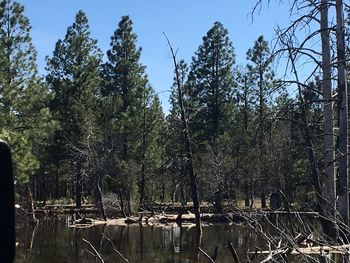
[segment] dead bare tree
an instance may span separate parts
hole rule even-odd
[[[310,132],[310,126],[308,122],[307,115],[307,111],[306,104],[305,100],[303,96],[303,91],[302,86],[298,83],[301,83],[297,69],[295,60],[298,53],[297,49],[293,45],[291,38],[286,34],[279,35],[279,40],[288,50],[288,54],[294,76],[297,83],[298,97],[301,109],[301,115],[303,131],[304,138],[307,149],[310,166],[312,183],[316,193],[316,197],[318,202],[318,210],[321,216],[320,216],[322,227],[326,235],[331,235],[332,226],[328,212],[326,208],[326,201],[322,190],[319,169],[318,169],[316,156]]]
[[[84,135],[83,139],[80,143],[75,145],[71,144],[70,147],[73,152],[80,163],[78,166],[82,166],[76,171],[79,172],[79,180],[75,182],[77,183],[80,189],[84,178],[84,177],[88,177],[92,178],[92,187],[95,193],[96,201],[96,205],[100,211],[102,216],[105,222],[107,218],[102,200],[102,191],[101,184],[103,171],[104,167],[103,167],[108,155],[110,154],[110,150],[105,148],[101,140],[98,139],[92,125],[89,125],[81,125],[81,129]],[[79,203],[81,209],[81,202],[82,188],[80,191],[79,196],[77,199],[77,203]]]
[[[337,33],[337,59],[338,69],[337,73],[338,93],[338,107],[339,129],[338,145],[339,155],[339,212],[345,224],[349,226],[349,192],[348,188],[349,184],[348,179],[348,173],[349,169],[348,164],[348,102],[346,72],[345,47],[345,32],[344,21],[343,0],[336,0],[336,19],[337,27],[336,25]]]
[[[325,197],[329,206],[329,212],[335,220],[336,202],[335,172],[335,167],[334,162],[335,158],[334,135],[334,118],[333,107],[334,107],[332,87],[332,74],[331,59],[330,38],[330,34],[328,18],[329,0],[321,0],[320,13],[320,26],[322,46],[322,71],[323,75],[322,82],[322,88],[324,103],[324,122],[323,120],[324,129],[323,141],[324,153],[325,186]]]
[[[257,248],[252,252],[248,251],[247,254],[248,262],[251,262],[251,258],[253,257],[261,262],[325,262],[332,263],[346,261],[337,261],[337,254],[339,259],[347,260],[349,245],[342,243],[334,245],[329,245],[329,240],[325,239],[323,233],[317,231],[313,222],[309,222],[298,213],[293,214],[293,220],[296,232],[294,235],[289,224],[285,224],[286,220],[281,220],[264,215],[253,213],[243,213],[242,215],[250,228],[261,238],[266,241],[266,246]],[[338,219],[337,224],[343,224]]]
[[[282,44],[275,54],[287,54],[287,64],[296,80],[285,82],[296,86],[301,107],[302,122],[310,166],[312,180],[316,193],[324,234],[334,240],[336,233],[335,217],[337,210],[335,179],[335,164],[339,162],[339,199],[338,206],[341,217],[344,221],[344,226],[349,224],[348,165],[348,106],[345,58],[344,19],[343,0],[334,1],[328,0],[292,0],[290,4],[290,14],[299,15],[286,29],[278,29],[278,43]],[[321,179],[321,171],[318,171],[317,160],[311,139],[305,109],[305,102],[301,93],[318,71],[322,71],[322,91],[324,107],[323,138],[324,166],[325,180]],[[333,108],[335,99],[333,93],[332,85],[335,76],[332,76],[333,69],[337,69],[338,97],[338,115],[339,133],[337,149],[334,145],[334,113]],[[297,68],[300,63],[304,64],[308,62],[312,62],[315,66],[307,77],[300,77]],[[330,7],[336,13],[336,24],[331,24],[328,17]],[[259,0],[255,6],[252,13],[259,9],[265,0]],[[336,53],[330,44],[336,40]],[[307,33],[304,37],[300,37],[300,29]],[[321,39],[321,48],[315,48],[315,43],[319,43]],[[315,24],[320,26],[315,31]],[[334,155],[336,148],[338,158]],[[337,58],[332,62],[332,56]],[[325,185],[322,187],[322,180]]]
[[[164,34],[165,37],[169,46],[172,58],[175,71],[175,75],[178,95],[178,102],[180,110],[181,116],[181,124],[182,128],[183,136],[185,140],[186,152],[186,160],[190,178],[192,194],[193,208],[195,216],[196,226],[196,232],[197,244],[199,248],[200,246],[202,233],[200,213],[200,207],[197,181],[193,164],[193,158],[191,145],[189,131],[183,102],[183,98],[182,89],[178,67],[176,56],[176,54],[167,36]]]

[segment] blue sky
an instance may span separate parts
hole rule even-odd
[[[147,74],[152,85],[159,95],[163,103],[164,110],[168,111],[168,93],[162,91],[169,90],[172,83],[173,73],[172,64],[163,31],[167,34],[175,48],[179,48],[178,58],[185,59],[189,64],[194,53],[202,42],[202,38],[211,27],[215,21],[220,21],[229,31],[235,50],[237,64],[246,64],[245,58],[247,49],[251,47],[259,35],[263,34],[266,40],[272,41],[274,34],[274,29],[276,25],[284,26],[288,24],[289,18],[287,6],[282,4],[278,0],[272,1],[269,7],[263,7],[260,14],[256,14],[253,22],[250,13],[256,0],[179,0],[173,1],[159,0],[36,0],[19,0],[25,7],[25,14],[29,17],[32,27],[32,38],[38,52],[38,61],[40,74],[45,74],[45,56],[52,54],[56,41],[64,37],[67,27],[73,23],[76,12],[81,9],[87,14],[92,35],[98,42],[99,47],[105,52],[109,47],[110,37],[117,27],[122,15],[129,15],[134,23],[134,30],[138,37],[138,45],[143,48],[141,61],[147,68]]]

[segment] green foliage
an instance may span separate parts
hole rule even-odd
[[[105,103],[115,104],[110,113],[110,119],[113,123],[112,131],[115,135],[119,133],[116,137],[120,140],[115,142],[122,146],[122,159],[127,159],[136,154],[141,143],[140,141],[141,129],[140,125],[142,122],[143,114],[142,110],[145,102],[152,91],[144,72],[145,68],[139,61],[141,53],[141,49],[136,49],[136,35],[132,31],[132,22],[127,15],[121,20],[117,29],[111,38],[111,48],[107,52],[108,61],[102,67],[102,75],[103,83],[101,92],[106,98]]]
[[[136,43],[137,37],[132,28],[132,22],[128,16],[123,16],[116,30],[111,38],[111,48],[107,52],[108,61],[102,65],[102,86],[101,90],[102,98],[102,108],[109,108],[108,112],[102,113],[103,123],[101,123],[101,128],[103,135],[106,149],[113,149],[117,153],[114,155],[115,169],[122,171],[125,165],[136,166],[133,164],[138,164],[144,167],[147,178],[147,184],[151,185],[152,174],[163,164],[161,159],[162,147],[159,143],[162,129],[164,124],[164,118],[158,97],[149,83],[145,71],[145,67],[139,62],[141,54],[141,48],[136,48]],[[140,177],[141,170],[133,169],[134,174],[126,173],[128,174],[118,173],[118,180],[123,183],[123,187],[130,190],[130,185],[134,185],[136,173]],[[132,195],[128,194],[124,194],[126,199],[135,199],[135,191],[131,191]],[[107,173],[116,175],[110,169]],[[108,163],[107,167],[112,167]]]
[[[72,178],[75,174],[75,190],[77,206],[79,204],[81,188],[84,181],[96,182],[92,177],[95,173],[98,139],[98,132],[96,124],[96,119],[98,116],[98,112],[100,80],[100,65],[102,57],[102,53],[97,46],[97,41],[91,38],[89,29],[88,20],[84,12],[79,11],[75,17],[75,21],[72,25],[68,27],[64,40],[58,40],[51,58],[47,57],[47,68],[48,73],[46,79],[49,86],[53,93],[53,97],[50,104],[54,119],[57,123],[57,128],[52,138],[53,150],[50,158],[55,160],[53,164],[53,168],[56,172],[65,167],[64,173],[68,173]],[[91,192],[95,185],[89,184]]]
[[[193,148],[195,161],[194,165],[201,185],[206,191],[201,193],[205,200],[214,201],[216,205],[221,206],[222,200],[214,200],[218,196],[223,196],[227,189],[225,189],[224,180],[232,167],[225,166],[223,160],[228,152],[226,145],[222,142],[226,132],[230,130],[230,126],[235,106],[232,102],[234,93],[235,83],[233,76],[233,66],[235,61],[232,43],[228,36],[228,32],[221,23],[216,22],[203,39],[203,43],[199,46],[198,50],[194,56],[189,71],[185,62],[181,60],[178,65],[180,84],[183,88],[184,96],[184,104],[190,129],[190,135],[191,139],[194,143]],[[179,109],[177,98],[177,91],[173,88],[171,99],[172,109],[167,119],[169,132],[171,132],[166,151],[170,154],[169,163],[173,173],[173,180],[174,188],[186,182],[187,172],[187,166],[184,154],[184,140],[182,137],[182,128],[180,124]]]
[[[38,168],[41,156],[40,148],[44,145],[47,138],[52,130],[53,124],[50,120],[50,114],[47,103],[50,96],[47,86],[37,77],[36,52],[33,46],[30,35],[31,26],[28,19],[24,14],[24,7],[17,2],[9,0],[4,0],[0,2],[0,128],[0,136],[9,143],[13,151],[14,167],[15,174],[18,187],[28,183],[30,176],[34,175]]]
[[[11,0],[4,0],[0,2],[0,63],[1,67],[0,74],[0,94],[1,92],[0,106],[1,112],[5,114],[5,126],[7,122],[13,123],[13,121],[16,117],[15,113],[21,111],[23,92],[26,92],[28,85],[35,77],[37,72],[36,59],[36,52],[32,44],[30,34],[31,27],[28,18],[23,15],[24,7],[20,4]],[[7,117],[11,119],[6,121]]]
[[[47,71],[49,72],[46,78],[51,90],[55,93],[50,105],[56,119],[59,123],[61,137],[60,144],[68,145],[72,148],[79,146],[76,143],[80,141],[84,133],[84,128],[94,117],[94,112],[97,107],[96,99],[98,94],[100,80],[99,75],[99,66],[102,56],[101,52],[97,47],[97,41],[91,38],[87,18],[83,12],[79,11],[72,26],[68,27],[64,40],[59,40],[56,45],[52,58],[47,58]],[[69,150],[75,152],[73,148]]]
[[[34,194],[37,198],[46,200],[47,185],[56,198],[72,197],[84,184],[84,195],[89,196],[95,193],[98,180],[102,179],[104,191],[112,192],[119,200],[120,207],[128,214],[145,207],[155,201],[180,201],[185,207],[190,192],[185,145],[181,123],[177,90],[173,84],[170,99],[171,108],[167,117],[163,112],[159,98],[147,78],[145,65],[140,62],[142,48],[137,46],[137,37],[133,30],[133,24],[129,16],[123,16],[111,38],[106,61],[102,62],[102,53],[91,36],[87,18],[83,11],[78,12],[72,25],[68,27],[65,37],[57,42],[52,56],[47,57],[47,74],[45,80],[37,77],[36,52],[31,41],[29,20],[23,15],[24,9],[22,5],[12,0],[0,0],[0,137],[8,141],[13,150],[14,165],[18,187],[26,186],[31,180],[38,190]],[[195,172],[199,183],[201,200],[211,203],[220,211],[225,201],[243,198],[251,205],[256,197],[262,193],[282,190],[290,201],[314,203],[315,196],[310,185],[309,170],[301,121],[300,105],[283,89],[278,93],[268,42],[261,35],[247,53],[248,65],[234,68],[235,62],[234,49],[227,30],[220,22],[216,22],[204,37],[189,66],[182,60],[177,63],[193,151]],[[322,159],[321,123],[323,110],[320,100],[320,79],[316,77],[313,82],[308,83],[302,94],[307,104],[307,117],[320,168]]]
[[[29,181],[29,176],[34,174],[39,167],[39,163],[37,158],[32,152],[33,147],[32,143],[26,135],[27,134],[11,132],[4,129],[2,129],[0,133],[0,137],[4,140],[8,142],[12,149],[12,156],[14,164],[14,172],[16,176],[16,182],[21,185],[27,184]]]
[[[261,35],[254,44],[253,48],[249,49],[247,53],[247,58],[249,62],[247,69],[249,77],[249,83],[251,91],[251,95],[253,96],[253,102],[256,106],[257,116],[256,120],[259,126],[259,130],[258,134],[262,140],[266,131],[266,121],[268,114],[268,106],[272,103],[274,92],[276,85],[274,79],[274,74],[271,67],[272,63],[272,60],[268,44]]]
[[[231,106],[234,85],[233,72],[233,67],[235,60],[234,50],[227,31],[220,22],[215,22],[213,26],[207,33],[193,58],[191,63],[187,86],[188,98],[188,112],[191,117],[190,126],[194,137],[199,144],[205,141],[215,140],[220,135],[229,127],[225,126],[228,115],[227,108]]]

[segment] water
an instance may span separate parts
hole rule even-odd
[[[17,236],[18,244],[15,263],[29,262],[36,263],[92,263],[99,262],[92,254],[93,250],[82,239],[88,240],[102,256],[105,262],[125,262],[113,249],[113,245],[102,234],[110,238],[115,247],[119,251],[132,263],[175,263],[208,262],[195,248],[195,228],[174,226],[165,226],[161,227],[133,225],[127,226],[96,226],[84,229],[68,228],[63,220],[52,219],[48,220],[41,220],[37,227],[18,231]],[[202,247],[209,255],[213,256],[216,246],[220,246],[216,263],[233,262],[232,256],[226,245],[231,241],[242,260],[246,258],[246,251],[259,243],[257,236],[247,228],[235,225],[216,224],[218,225],[203,226]]]
[[[88,240],[102,256],[104,262],[110,263],[126,262],[114,251],[113,246],[131,263],[177,263],[210,262],[195,248],[195,227],[180,227],[176,225],[168,226],[141,226],[137,224],[126,226],[105,226],[101,225],[83,229],[68,228],[66,220],[57,218],[50,218],[45,220],[41,220],[37,226],[18,229],[17,234],[18,244],[15,263],[93,263],[100,262],[93,254],[93,249],[82,239]],[[226,246],[230,241],[236,250],[242,262],[247,262],[247,256],[252,254],[247,254],[247,251],[254,251],[256,247],[267,250],[267,241],[260,238],[250,229],[239,225],[216,224],[208,226],[203,226],[202,247],[212,257],[217,246],[219,247],[216,263],[234,262],[231,252]],[[313,259],[300,256],[289,257],[287,262],[349,262],[349,258],[336,257],[332,256],[332,260],[321,261],[316,254]],[[268,256],[260,254],[253,262],[260,262]],[[264,229],[271,233],[272,229]]]

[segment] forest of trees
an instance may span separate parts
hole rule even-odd
[[[202,42],[190,61],[178,60],[170,96],[170,109],[167,114],[163,111],[159,97],[147,78],[145,65],[140,62],[142,50],[138,44],[131,17],[123,16],[111,37],[109,50],[104,55],[91,35],[87,16],[83,11],[79,11],[64,37],[57,41],[53,53],[46,57],[46,76],[39,76],[36,61],[36,52],[31,39],[31,27],[22,5],[12,0],[0,0],[0,137],[8,142],[13,152],[17,200],[24,201],[31,194],[36,201],[64,200],[75,203],[79,209],[84,201],[100,204],[102,196],[112,196],[123,214],[128,215],[157,203],[179,203],[183,206],[192,206],[191,182],[186,135],[190,139],[191,159],[200,202],[212,205],[216,211],[221,211],[225,205],[252,207],[258,205],[265,209],[270,193],[279,193],[281,207],[287,203],[295,209],[314,210],[319,206],[321,193],[333,194],[343,186],[335,186],[334,177],[341,179],[342,160],[347,158],[347,148],[341,148],[342,137],[341,109],[347,109],[335,99],[336,91],[341,96],[339,71],[343,68],[336,63],[341,47],[333,46],[340,34],[328,18],[328,1],[296,1],[294,8],[300,12],[300,20],[296,20],[289,28],[276,30],[278,38],[275,50],[270,50],[269,40],[257,35],[256,40],[246,52],[246,65],[236,65],[234,42],[229,37],[229,32],[222,23],[216,21],[203,37]],[[315,68],[306,79],[298,77],[298,66],[306,60],[303,56],[312,61]],[[316,31],[297,41],[296,30],[313,22]],[[274,68],[283,59],[288,60],[289,68],[284,76],[278,76]],[[308,42],[312,38],[322,40],[322,47],[312,50]],[[179,97],[184,110],[188,134],[184,133]],[[350,34],[345,30],[345,44],[350,40]],[[311,2],[315,5],[303,6],[297,2]],[[346,47],[344,57],[350,53]],[[339,176],[334,172],[339,166]],[[326,188],[333,183],[334,188]]]

